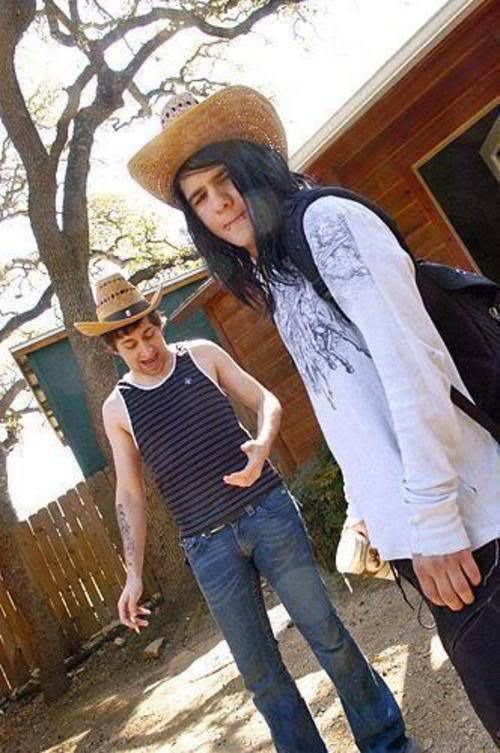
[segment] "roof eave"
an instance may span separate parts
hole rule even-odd
[[[447,35],[486,0],[450,0],[447,4],[439,11],[401,48],[336,112],[324,124],[292,157],[290,163],[292,170],[299,172],[307,170],[314,161],[346,131],[390,89],[424,58]]]

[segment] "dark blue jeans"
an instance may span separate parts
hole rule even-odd
[[[439,607],[426,600],[435,621],[438,634],[449,657],[461,679],[472,706],[499,749],[500,747],[500,540],[497,539],[475,551],[474,556],[482,575],[482,582],[474,591],[476,601],[457,612],[453,611],[446,607]],[[399,573],[422,593],[410,560],[395,560],[393,563]]]
[[[196,579],[215,618],[231,650],[246,687],[252,693],[254,702],[269,726],[277,753],[326,753],[326,749],[304,701],[283,662],[266,613],[261,589],[260,575],[269,582],[336,687],[359,750],[363,753],[404,753],[409,745],[401,713],[391,693],[381,678],[370,666],[335,612],[316,566],[307,534],[298,508],[285,487],[281,486],[271,492],[260,506],[248,508],[238,520],[213,533],[183,538],[181,542]]]

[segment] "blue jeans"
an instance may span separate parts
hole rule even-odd
[[[246,687],[252,694],[255,705],[265,718],[278,753],[328,753],[305,703],[283,662],[266,613],[260,583],[261,575],[269,582],[336,688],[359,749],[363,753],[404,753],[408,746],[403,719],[394,698],[382,679],[370,666],[335,612],[316,566],[307,534],[297,506],[285,487],[279,485],[256,507],[248,507],[242,516],[214,533],[185,537],[181,543],[200,588],[231,650]]]

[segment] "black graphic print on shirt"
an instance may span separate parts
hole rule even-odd
[[[340,367],[350,374],[355,372],[352,356],[354,352],[362,353],[370,359],[369,352],[359,330],[318,296],[308,281],[302,276],[295,286],[276,285],[276,301],[275,319],[282,336],[300,372],[306,375],[306,382],[317,393],[324,393],[334,406],[334,399],[331,372]],[[354,289],[372,282],[369,271],[363,262],[355,241],[343,217],[323,215],[316,222],[309,240],[314,252],[317,266],[329,278],[339,282],[340,296],[336,295],[337,301],[342,308],[342,300]]]

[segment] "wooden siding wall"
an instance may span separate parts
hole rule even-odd
[[[474,269],[474,263],[461,241],[443,216],[416,174],[415,164],[490,107],[500,97],[500,3],[496,0],[487,0],[447,36],[400,81],[329,147],[308,169],[322,183],[339,183],[369,197],[389,212],[394,217],[416,255]]]
[[[205,309],[222,345],[240,365],[275,394],[282,403],[284,410],[281,432],[276,445],[276,463],[285,475],[291,474],[298,466],[310,460],[321,440],[320,431],[301,380],[273,325],[267,320],[248,307],[242,305],[230,294],[220,290],[206,305]]]

